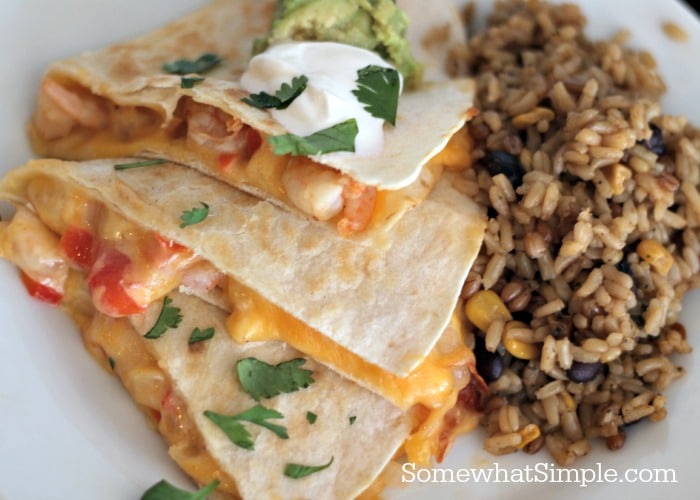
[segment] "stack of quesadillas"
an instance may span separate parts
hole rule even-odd
[[[447,79],[444,68],[449,50],[465,42],[454,6],[446,1],[419,16],[420,2],[398,1],[413,23],[408,33],[417,55],[425,60],[423,83],[401,94],[394,127],[387,127],[381,152],[368,156],[339,153],[281,156],[271,148],[269,139],[287,132],[267,111],[245,104],[249,93],[239,85],[255,39],[266,34],[273,11],[271,2],[219,0],[181,20],[143,37],[52,64],[45,75],[29,131],[37,154],[58,159],[35,160],[10,172],[0,182],[0,197],[17,207],[13,219],[0,223],[0,253],[19,268],[30,295],[60,306],[76,321],[92,354],[115,373],[169,443],[171,456],[198,484],[216,486],[218,494],[244,497],[351,498],[367,490],[392,458],[400,455],[425,465],[442,458],[455,436],[475,426],[476,413],[470,393],[480,384],[471,351],[465,344],[458,311],[458,293],[483,240],[485,220],[478,207],[453,187],[453,169],[468,166],[470,140],[461,129],[471,112],[472,82],[467,79]],[[320,217],[290,192],[287,180],[299,170],[332,177],[345,204],[328,217]],[[162,68],[173,61],[190,61],[207,56],[218,61],[207,74],[168,74]],[[354,220],[347,191],[373,194],[361,221]]]

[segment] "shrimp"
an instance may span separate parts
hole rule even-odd
[[[341,235],[346,236],[362,231],[367,228],[374,212],[374,208],[376,203],[377,191],[376,187],[363,184],[345,176],[343,179],[343,190],[342,195],[344,203],[341,219],[339,220],[337,225],[338,231]]]
[[[61,293],[64,289],[64,284],[68,276],[69,267],[59,249],[59,237],[44,225],[34,213],[24,208],[19,208],[10,222],[2,222],[3,228],[0,240],[0,255],[13,262],[34,281]]]
[[[211,106],[191,101],[187,108],[187,135],[188,139],[203,147],[222,153],[235,154],[245,150],[247,146],[247,139],[246,134],[242,133],[244,127],[241,121],[227,114],[221,110]]]
[[[334,170],[321,167],[309,161],[290,161],[282,176],[282,183],[287,195],[293,204],[304,213],[318,220],[326,221],[340,214],[344,205],[342,175]]]
[[[97,129],[104,128],[108,123],[109,116],[97,97],[89,94],[80,94],[68,89],[49,77],[42,82],[37,102],[37,107],[34,117],[34,124],[39,134],[47,140],[59,139],[68,135],[75,126],[80,125],[88,128]]]
[[[340,216],[337,226],[340,234],[346,236],[365,230],[373,214],[377,191],[375,187],[362,184],[332,169],[324,167],[307,160],[297,161],[292,160],[285,170],[282,176],[282,183],[287,195],[293,204],[304,213],[318,220],[324,221]]]

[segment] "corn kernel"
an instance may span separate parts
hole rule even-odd
[[[501,299],[498,294],[490,290],[481,290],[469,298],[465,304],[465,313],[468,320],[480,330],[485,332],[488,328],[492,321],[499,318],[509,322],[512,318],[510,312]]]
[[[510,337],[506,334],[503,340],[503,344],[505,348],[510,354],[519,359],[528,360],[539,359],[541,349],[539,345],[525,342]]]
[[[516,448],[521,449],[531,442],[535,440],[540,437],[541,433],[540,429],[537,425],[533,424],[528,424],[519,431],[518,432],[521,436],[522,440],[520,444]]]
[[[645,261],[658,273],[666,277],[674,262],[673,257],[667,249],[663,247],[660,243],[654,240],[645,239],[641,241],[637,247],[637,252],[641,258]]]
[[[615,163],[615,164],[603,167],[604,174],[610,185],[613,195],[618,195],[623,193],[626,185],[632,176],[632,170],[625,166],[619,163]]]

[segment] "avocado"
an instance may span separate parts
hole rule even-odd
[[[400,71],[409,86],[419,80],[420,66],[414,58],[409,44],[405,36],[408,20],[404,12],[397,7],[394,0],[277,0],[274,18],[266,45],[292,40],[301,41],[330,41],[352,45],[374,51]]]

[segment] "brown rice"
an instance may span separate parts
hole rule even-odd
[[[474,140],[473,169],[467,169],[458,184],[461,190],[488,208],[489,222],[484,244],[461,293],[465,301],[487,289],[495,292],[513,318],[496,317],[484,332],[464,318],[477,354],[478,368],[490,386],[482,420],[488,434],[484,447],[495,455],[524,449],[532,454],[545,446],[559,464],[568,465],[591,450],[589,439],[602,438],[611,451],[622,448],[626,440],[625,426],[642,419],[662,420],[667,412],[661,391],[684,373],[668,356],[690,352],[683,327],[676,322],[684,292],[697,285],[700,268],[700,133],[681,117],[662,116],[658,99],[666,89],[650,54],[624,48],[625,32],[608,41],[594,42],[582,35],[586,20],[576,6],[514,0],[496,3],[487,30],[473,36],[463,60],[455,65],[472,73],[477,81],[476,104],[481,113],[468,126]],[[496,353],[500,371],[480,360],[480,352]]]

